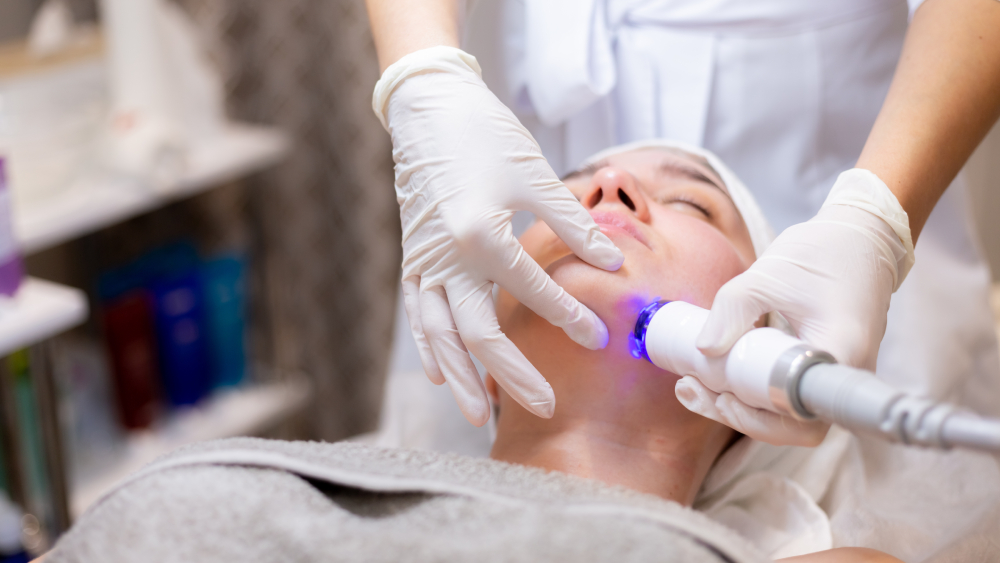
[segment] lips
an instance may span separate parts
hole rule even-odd
[[[648,241],[631,218],[619,213],[611,212],[600,212],[590,211],[591,215],[596,223],[601,226],[605,234],[610,234],[606,231],[611,231],[620,230],[632,237],[647,247],[651,249],[650,245]]]

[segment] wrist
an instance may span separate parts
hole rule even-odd
[[[877,217],[889,226],[896,235],[905,250],[905,254],[897,261],[897,281],[893,291],[902,283],[914,262],[914,248],[909,218],[906,212],[894,194],[876,174],[866,169],[854,168],[840,174],[823,205],[824,208],[833,205],[845,205],[863,210]]]
[[[388,130],[386,111],[389,99],[394,90],[408,78],[418,73],[435,72],[444,72],[467,75],[472,73],[481,80],[481,69],[475,57],[457,48],[448,46],[434,46],[409,53],[390,65],[385,71],[377,83],[373,93],[372,108],[384,127]]]
[[[439,45],[459,46],[462,24],[464,20],[466,0],[422,0],[418,2],[399,2],[395,0],[367,0],[366,4],[381,71],[408,54],[422,49]]]

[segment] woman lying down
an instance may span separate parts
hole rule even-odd
[[[75,561],[116,562],[187,561],[441,561],[768,561],[767,557],[734,532],[689,508],[713,464],[737,437],[730,428],[687,411],[674,396],[677,377],[631,356],[627,336],[639,308],[655,296],[709,307],[717,290],[755,260],[755,242],[738,206],[760,216],[742,185],[728,187],[706,159],[675,148],[653,145],[614,152],[567,178],[566,183],[627,257],[623,267],[613,274],[590,266],[575,257],[544,223],[538,222],[520,237],[524,248],[560,285],[606,320],[611,341],[605,350],[587,351],[502,291],[496,309],[503,331],[551,383],[559,402],[551,420],[531,415],[488,376],[487,388],[499,412],[492,460],[343,443],[337,444],[234,439],[185,447],[142,470],[89,509],[47,556],[46,563]],[[898,561],[875,550],[840,548],[787,559],[795,562]]]

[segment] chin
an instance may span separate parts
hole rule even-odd
[[[601,318],[609,330],[610,341],[605,351],[631,359],[628,336],[633,329],[640,310],[654,299],[675,299],[678,292],[670,287],[654,288],[646,271],[636,269],[627,258],[625,264],[617,272],[609,272],[589,265],[573,255],[568,255],[552,263],[546,270],[555,282]],[[544,319],[536,318],[544,323]]]

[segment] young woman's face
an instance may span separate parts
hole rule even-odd
[[[603,232],[613,240],[626,257],[621,269],[612,273],[591,266],[578,259],[544,222],[536,222],[519,239],[529,255],[537,261],[561,287],[593,310],[607,324],[611,337],[609,353],[627,348],[627,336],[641,308],[656,298],[689,302],[708,309],[721,285],[746,269],[755,258],[748,230],[721,180],[710,167],[699,158],[676,151],[645,149],[617,155],[566,177],[565,184],[588,209]],[[520,325],[541,321],[504,291],[500,293],[498,312],[503,330],[514,339]]]
[[[487,386],[502,405],[498,432],[545,432],[584,424],[606,438],[632,444],[636,448],[656,448],[649,440],[683,438],[698,441],[720,431],[728,437],[729,429],[684,409],[673,394],[677,376],[633,356],[628,338],[641,308],[655,299],[680,300],[709,308],[719,288],[754,262],[754,252],[746,226],[715,171],[696,157],[673,151],[650,149],[622,154],[565,178],[566,184],[625,255],[624,265],[614,273],[595,268],[578,259],[544,223],[538,221],[519,239],[527,252],[568,292],[599,315],[609,328],[610,342],[604,350],[590,351],[574,343],[562,332],[501,291],[496,308],[501,328],[553,387],[557,400],[554,418],[544,421],[523,410],[488,378]]]
[[[626,257],[623,266],[614,273],[595,268],[578,259],[544,223],[538,221],[519,239],[527,252],[568,292],[594,311],[608,326],[610,341],[604,350],[590,351],[574,343],[560,330],[539,317],[502,290],[496,306],[501,328],[552,386],[558,401],[553,419],[542,420],[524,411],[489,379],[487,385],[501,403],[501,426],[506,432],[517,426],[531,431],[583,424],[602,428],[643,429],[642,436],[680,432],[693,438],[726,429],[683,408],[673,395],[677,377],[633,356],[628,338],[641,308],[656,299],[680,300],[709,308],[719,288],[754,262],[754,254],[748,230],[720,179],[706,163],[684,153],[650,148],[614,156],[596,166],[568,176],[564,181]]]

